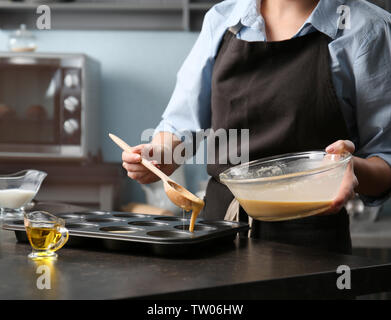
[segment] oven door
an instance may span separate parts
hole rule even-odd
[[[58,62],[55,59],[45,63],[33,63],[35,64],[12,63],[8,60],[0,60],[0,154],[4,156],[8,154],[30,155],[35,154],[60,154],[61,144],[61,88],[62,70]]]

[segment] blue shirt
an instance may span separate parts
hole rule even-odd
[[[331,60],[330,67],[335,88],[350,136],[356,146],[356,156],[365,158],[375,156],[382,157],[391,167],[391,14],[366,1],[360,0],[320,0],[313,12],[294,37],[302,36],[317,30],[331,37],[329,48]],[[264,21],[257,6],[261,2],[256,0],[226,0],[216,5],[206,14],[201,32],[195,44],[178,73],[175,90],[155,132],[169,131],[180,137],[190,131],[194,132],[211,127],[211,83],[213,67],[218,48],[224,34],[229,27],[236,26],[240,21],[243,26],[237,37],[245,41],[267,41]]]

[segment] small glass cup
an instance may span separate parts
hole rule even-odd
[[[27,256],[31,259],[44,259],[49,258],[53,259],[57,258],[56,251],[63,247],[68,240],[69,236],[68,230],[66,229],[64,220],[57,217],[47,212],[41,211],[35,211],[35,212],[24,213],[24,223],[28,239],[32,247],[32,252]]]

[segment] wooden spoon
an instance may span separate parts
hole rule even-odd
[[[156,175],[163,181],[164,187],[165,192],[167,196],[174,204],[187,211],[193,210],[190,226],[190,231],[193,232],[195,219],[204,206],[204,201],[194,195],[189,191],[185,188],[175,182],[164,173],[155,166],[149,161],[141,157],[141,163],[148,169]],[[117,145],[125,151],[132,151],[132,148],[128,144],[118,137],[110,133],[109,136]]]

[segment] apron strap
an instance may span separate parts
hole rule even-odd
[[[228,28],[228,30],[236,36],[239,32],[242,29],[243,25],[240,20],[236,25]]]
[[[239,216],[240,206],[238,201],[237,201],[235,197],[230,204],[226,212],[226,214],[224,220],[227,221],[234,221],[239,222]],[[248,232],[248,236],[250,239],[251,233],[251,229],[253,220],[254,219],[249,216],[248,217],[248,223],[250,227],[250,229]]]
[[[238,202],[235,197],[230,204],[226,212],[226,214],[224,220],[229,221],[239,221],[239,202]]]

